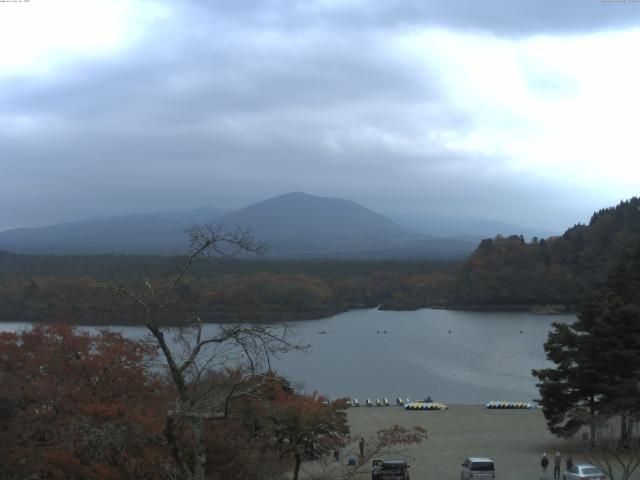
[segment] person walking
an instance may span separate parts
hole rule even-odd
[[[359,447],[360,457],[363,458],[364,458],[364,456],[365,442],[363,437],[362,436],[359,442]]]
[[[554,479],[559,479],[560,477],[561,460],[561,456],[559,452],[557,452],[554,458]]]
[[[549,462],[549,460],[546,455],[544,452],[540,463],[541,467],[541,480],[547,480],[547,470]]]

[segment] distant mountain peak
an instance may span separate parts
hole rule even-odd
[[[376,212],[353,201],[340,198],[318,196],[297,191],[270,198],[225,215],[221,211],[208,207],[200,207],[184,212],[173,212],[106,218],[20,231],[14,230],[0,233],[0,247],[17,252],[64,253],[182,253],[186,247],[185,228],[193,224],[215,222],[231,232],[239,227],[250,229],[257,241],[269,244],[268,255],[275,257],[370,258],[389,258],[397,255],[450,257],[468,254],[476,244],[453,239],[433,241],[427,236],[416,234]]]
[[[337,197],[331,197],[315,195],[308,193],[299,191],[295,191],[272,197],[257,203],[256,204],[267,202],[276,201],[315,201],[319,202],[324,201],[338,201],[352,203],[357,203],[350,200]]]
[[[290,237],[326,238],[336,236],[358,236],[362,238],[384,235],[405,235],[410,232],[385,217],[355,202],[339,198],[321,197],[301,192],[292,192],[259,202],[227,215],[220,220],[224,225],[252,228],[257,238],[270,239]]]

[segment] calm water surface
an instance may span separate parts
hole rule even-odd
[[[542,344],[546,339],[552,321],[571,322],[576,319],[573,315],[547,316],[506,312],[469,312],[425,309],[412,312],[394,312],[369,309],[348,312],[324,319],[291,323],[297,339],[311,345],[311,351],[290,353],[273,362],[278,371],[296,381],[303,382],[305,391],[316,390],[332,397],[349,396],[362,400],[387,397],[391,400],[397,397],[416,399],[431,396],[434,400],[460,404],[476,404],[494,400],[530,401],[538,396],[531,370],[547,366]],[[131,337],[140,337],[146,330],[138,327],[111,327]],[[29,324],[0,324],[0,329],[9,330],[24,328]]]
[[[429,395],[435,400],[453,403],[477,404],[493,400],[531,400],[538,395],[531,369],[547,366],[543,345],[553,321],[573,322],[574,316],[541,316],[524,313],[468,312],[424,309],[412,312],[395,312],[372,310],[359,310],[312,322],[298,322],[295,326],[302,339],[312,345],[312,351],[305,355],[298,353],[289,355],[278,363],[279,369],[293,378],[306,380],[307,390],[315,389],[333,397],[345,395],[361,399],[387,397],[391,400],[397,397],[423,398]],[[317,334],[324,329],[327,334]]]

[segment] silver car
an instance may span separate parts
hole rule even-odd
[[[462,464],[461,480],[495,480],[494,462],[490,459],[485,457],[467,457]]]
[[[589,464],[575,464],[570,470],[566,472],[564,476],[565,480],[609,480],[609,477],[602,472],[599,468],[593,465]]]

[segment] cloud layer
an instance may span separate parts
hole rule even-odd
[[[291,190],[351,198],[380,211],[484,217],[557,229],[582,219],[593,209],[633,194],[640,176],[633,127],[633,114],[640,106],[637,86],[640,74],[631,61],[640,44],[640,32],[631,27],[640,20],[640,5],[579,0],[562,2],[362,1],[268,1],[140,3],[114,2],[118,9],[102,12],[103,2],[94,0],[96,11],[78,13],[77,22],[84,22],[77,38],[38,50],[36,41],[20,63],[0,49],[0,228],[48,223],[90,216],[209,205],[232,208]],[[112,17],[112,29],[91,40],[91,25],[97,12]],[[73,2],[62,2],[60,9],[73,7]],[[19,20],[28,23],[30,17],[23,12]]]

